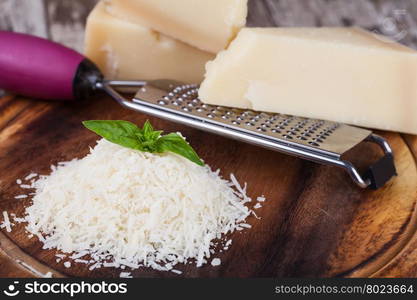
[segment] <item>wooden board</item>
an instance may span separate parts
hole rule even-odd
[[[332,167],[322,166],[267,150],[175,124],[124,109],[106,96],[100,96],[88,102],[82,103],[43,102],[7,96],[0,100],[0,199],[0,210],[22,215],[30,200],[13,198],[21,192],[15,182],[31,172],[46,174],[50,172],[50,165],[76,157],[81,158],[88,152],[88,147],[94,145],[97,136],[82,127],[81,121],[91,119],[123,119],[141,124],[148,118],[156,127],[168,131],[182,131],[204,160],[215,169],[220,168],[223,176],[234,173],[239,181],[248,183],[249,196],[265,195],[268,200],[257,212],[261,219],[250,217],[248,221],[254,228],[232,235],[233,243],[229,250],[218,255],[223,263],[218,267],[206,266],[198,269],[194,265],[178,266],[184,273],[180,275],[141,268],[132,272],[133,276],[166,277],[256,277],[381,276],[417,276],[417,237],[411,238],[416,231],[417,173],[416,165],[417,149],[417,139],[412,136],[404,136],[394,133],[381,133],[390,143],[394,151],[399,175],[378,191],[363,190],[357,187],[343,171]],[[4,228],[0,234],[0,276],[36,276],[33,272],[27,271],[28,265],[42,273],[50,271],[56,276],[119,277],[120,270],[105,268],[91,271],[83,264],[75,264],[68,269],[56,261],[54,250],[44,250],[36,238],[29,239],[25,233],[24,226],[20,224],[13,227],[13,232],[7,233]],[[350,154],[362,167],[381,154],[375,146],[364,144]]]
[[[264,193],[272,199],[260,212],[263,219],[237,243],[229,251],[223,265],[218,269],[187,270],[187,276],[275,276],[369,276],[417,276],[417,236],[410,238],[415,229],[414,206],[416,196],[415,163],[412,158],[417,156],[417,141],[416,137],[393,134],[384,135],[395,145],[397,160],[402,169],[399,178],[382,192],[362,192],[350,184],[343,173],[338,170],[318,166],[268,151],[159,121],[159,125],[169,130],[180,129],[192,136],[192,141],[204,158],[214,167],[221,167],[224,175],[233,172],[248,182],[251,195]],[[32,170],[48,172],[49,164],[85,153],[86,144],[94,144],[94,137],[83,131],[79,120],[97,117],[104,118],[123,117],[140,122],[146,117],[121,110],[108,112],[115,105],[107,100],[98,99],[87,108],[76,106],[64,107],[60,104],[42,103],[8,97],[0,100],[0,208],[23,210],[13,196],[16,191],[12,180]],[[327,0],[249,0],[248,26],[359,26],[394,37],[400,31],[406,30],[399,42],[417,49],[417,2],[413,0],[363,0],[359,1]],[[2,0],[0,4],[0,29],[24,32],[50,38],[78,50],[82,50],[85,18],[97,0]],[[38,250],[39,246],[26,242],[21,228],[9,235],[0,234],[0,276],[34,276],[15,261],[27,262],[43,273],[53,269],[68,275],[84,274],[82,268],[70,272],[61,266],[55,266],[53,254]],[[66,135],[70,136],[70,147],[64,142]],[[247,247],[246,253],[240,253],[237,247]],[[227,257],[239,257],[235,262],[230,262]],[[235,151],[239,156],[229,158]],[[107,110],[99,105],[110,105]],[[254,174],[262,174],[258,180]]]

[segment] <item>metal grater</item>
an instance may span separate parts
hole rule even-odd
[[[333,122],[298,117],[287,115],[224,107],[204,104],[198,98],[198,85],[186,85],[170,80],[140,81],[120,81],[110,80],[97,83],[97,87],[105,91],[123,106],[147,114],[191,126],[203,130],[253,144],[312,161],[323,164],[336,166],[345,169],[356,184],[363,188],[369,187],[375,189],[381,187],[392,177],[396,174],[392,151],[386,140],[368,130]],[[378,144],[384,152],[384,156],[368,168],[368,170],[361,175],[351,162],[342,159],[342,155],[363,141],[368,141]],[[132,100],[128,100],[119,94],[113,87],[117,88],[130,87],[140,88]]]

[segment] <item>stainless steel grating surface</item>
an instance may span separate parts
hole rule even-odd
[[[165,110],[188,116],[192,116],[208,122],[239,130],[256,134],[257,136],[284,141],[289,144],[296,144],[300,146],[311,148],[312,147],[320,151],[324,151],[331,155],[339,156],[347,151],[370,135],[371,131],[333,122],[298,117],[273,113],[258,112],[250,110],[231,108],[205,104],[198,99],[198,89],[196,85],[181,85],[171,88],[167,93],[161,93],[160,87],[147,86],[138,91],[133,101],[138,102],[147,101],[152,104],[160,106]]]

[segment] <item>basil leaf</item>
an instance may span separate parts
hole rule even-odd
[[[136,134],[140,129],[134,124],[130,122],[121,120],[91,120],[82,122],[85,127],[99,135],[109,141],[128,148],[139,150],[143,150],[142,144],[137,137]]]
[[[164,131],[155,131],[151,133],[150,138],[150,139],[154,141],[158,140],[163,132]]]
[[[130,122],[119,120],[93,120],[89,121],[84,121],[83,125],[104,138],[109,141],[125,147],[145,152],[155,153],[153,152],[161,153],[169,151],[180,155],[201,166],[205,165],[204,164],[190,145],[186,142],[184,138],[177,134],[173,133],[167,135],[161,136],[162,131],[156,131],[150,123],[149,121],[146,121],[142,129]]]
[[[155,131],[149,121],[147,120],[144,125],[142,129],[139,128],[139,130],[136,134],[136,135],[141,142],[149,144],[149,142],[153,141],[154,142],[160,137],[163,131]]]
[[[161,137],[155,142],[156,152],[161,153],[169,151],[178,154],[201,166],[205,165],[204,164],[196,153],[190,145],[186,142],[184,138],[179,135],[175,133],[171,133]]]
[[[148,120],[144,123],[142,130],[143,134],[143,135],[146,140],[149,140],[151,135],[154,130],[152,126]]]

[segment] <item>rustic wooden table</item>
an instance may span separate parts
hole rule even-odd
[[[412,0],[277,0],[249,0],[249,7],[248,26],[359,26],[385,34],[398,40],[402,43],[417,49],[417,1]],[[0,0],[0,30],[11,30],[29,33],[51,39],[81,51],[83,47],[83,35],[85,20],[89,12],[98,0]]]
[[[357,203],[351,207],[352,222],[346,221],[346,228],[340,222],[340,231],[347,235],[336,253],[323,261],[334,267],[331,271],[316,273],[308,263],[312,256],[299,261],[300,270],[284,270],[279,274],[288,276],[298,274],[325,276],[354,276],[368,274],[366,268],[373,268],[373,276],[396,277],[417,277],[417,236],[413,235],[416,229],[414,202],[417,198],[417,190],[412,190],[407,204],[399,194],[398,199],[404,209],[404,217],[398,218],[399,211],[390,212],[388,220],[401,220],[401,224],[388,226],[378,235],[368,243],[360,243],[360,240],[367,239],[367,232],[360,232],[360,228],[372,228],[379,224],[383,224],[382,220],[376,220],[376,224],[367,224],[366,213],[376,216],[378,212],[364,211],[362,215],[354,212],[362,207]],[[385,34],[407,45],[417,49],[417,0],[377,0],[351,1],[335,0],[331,1],[321,0],[250,0],[250,6],[248,22],[250,26],[345,26],[356,25]],[[82,50],[84,24],[86,16],[97,0],[1,0],[0,5],[0,29],[12,30],[34,34],[55,40],[75,49]],[[6,149],[11,137],[22,130],[22,126],[32,120],[44,118],[50,110],[62,110],[52,105],[6,95],[0,98],[0,145]],[[3,236],[0,241],[0,277],[29,277],[34,275],[15,261],[17,259],[24,261],[30,258],[13,243]],[[300,219],[305,226],[314,217],[313,213],[302,220],[298,214],[299,209],[309,208],[318,211],[322,205],[333,205],[334,201],[304,202],[301,194],[293,198],[294,204],[288,208],[287,216],[295,222]],[[407,157],[417,157],[417,137],[402,135],[389,135],[393,142],[409,153]],[[279,241],[287,244],[290,250],[304,239],[314,239],[315,234],[313,230],[297,237],[290,233]],[[30,264],[43,272],[50,269],[34,258]],[[345,265],[337,266],[339,260],[356,266],[347,273],[343,273]],[[403,169],[414,174],[414,163],[409,162]],[[337,213],[338,207],[328,206],[325,212]],[[352,252],[351,243],[358,243],[357,253]],[[296,161],[291,160],[292,165],[300,165]],[[296,260],[296,252],[289,260]],[[48,261],[41,254],[40,261]],[[323,216],[323,220],[329,221],[329,216]],[[274,154],[265,152],[266,157]],[[318,168],[317,174],[321,174],[322,170]],[[397,196],[390,197],[395,201]]]

